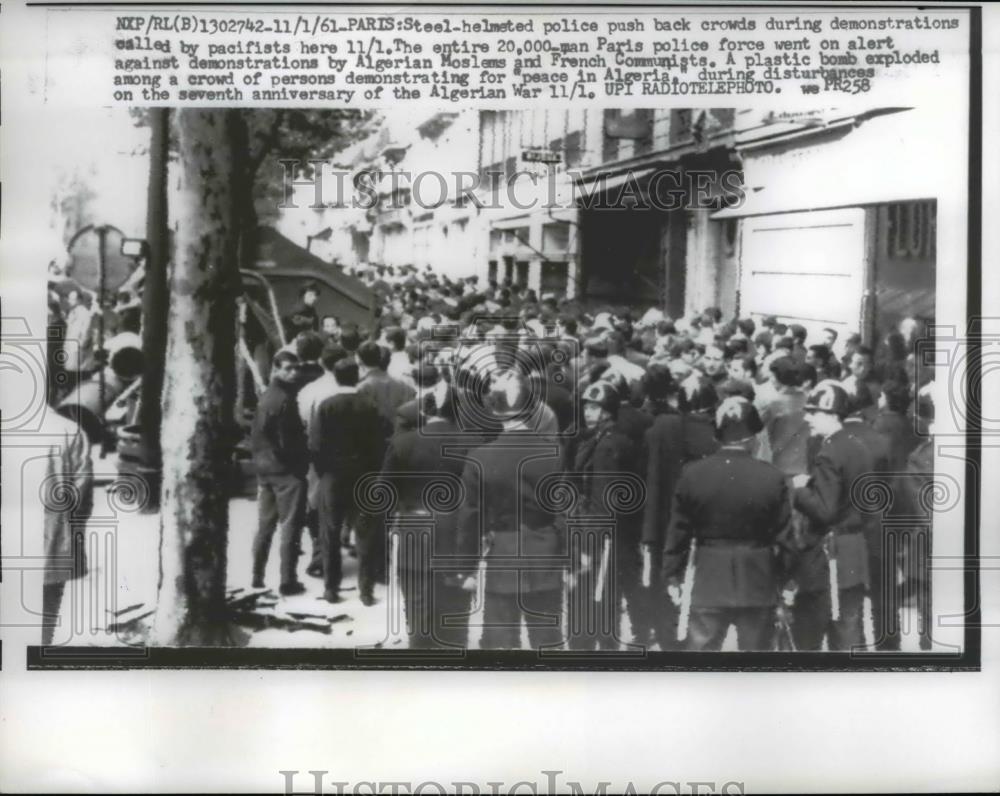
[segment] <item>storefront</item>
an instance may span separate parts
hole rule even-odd
[[[745,174],[746,198],[742,205],[714,213],[712,223],[727,224],[740,220],[738,251],[728,276],[737,287],[738,314],[759,319],[769,314],[805,326],[814,339],[825,326],[838,330],[842,336],[858,331],[867,343],[876,344],[906,316],[934,323],[936,298],[937,190],[933,168],[934,137],[916,110],[892,108],[851,115],[833,112],[762,124],[738,133],[736,143]]]

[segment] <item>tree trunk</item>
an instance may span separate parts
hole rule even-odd
[[[239,200],[246,195],[245,166],[247,139],[243,118],[238,110],[181,109],[177,113],[183,186],[174,264],[170,278],[170,308],[167,332],[167,363],[163,395],[163,430],[161,441],[163,464],[159,590],[153,636],[154,643],[173,645],[215,645],[230,643],[225,604],[229,487],[232,476],[235,327],[235,298],[239,289],[238,246],[240,231]]]
[[[148,247],[142,301],[142,346],[144,357],[144,368],[138,421],[144,446],[148,456],[147,464],[158,471],[161,466],[160,444],[161,406],[166,349],[166,333],[169,299],[167,288],[167,267],[169,259],[168,214],[167,196],[169,108],[149,108],[148,115],[151,134],[146,233]],[[157,511],[160,503],[160,479],[154,477],[149,490],[149,510]]]

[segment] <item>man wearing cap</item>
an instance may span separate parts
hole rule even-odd
[[[864,533],[867,517],[860,512],[852,499],[851,489],[856,480],[874,470],[874,458],[866,446],[842,425],[848,411],[848,395],[839,383],[826,381],[816,386],[807,397],[805,405],[806,419],[812,434],[822,440],[809,473],[793,477],[793,507],[804,514],[808,522],[798,535],[792,576],[794,585],[793,632],[798,650],[819,651],[825,636],[829,650],[848,651],[863,644],[863,601],[868,579],[868,558]]]
[[[579,558],[573,562],[575,574],[569,596],[569,648],[581,650],[617,649],[620,641],[620,606],[623,595],[626,599],[634,634],[637,623],[635,617],[640,580],[639,519],[638,506],[631,513],[620,513],[608,504],[617,477],[621,474],[639,475],[639,447],[618,425],[617,420],[621,398],[611,384],[599,380],[586,389],[581,397],[585,429],[576,452],[573,473],[578,480],[582,498],[581,507],[574,513],[591,518],[610,519],[614,530],[607,544],[603,541],[607,526],[580,531]],[[592,626],[586,620],[593,616],[597,622]],[[649,643],[636,634],[638,643]]]
[[[762,651],[772,649],[780,580],[779,542],[790,524],[790,506],[784,474],[778,469],[750,456],[761,425],[756,409],[745,398],[733,396],[724,400],[715,413],[715,423],[720,444],[718,452],[685,466],[674,495],[664,553],[664,573],[672,602],[680,607],[682,580],[691,588],[687,648],[696,651],[719,651],[731,624],[735,626],[739,650]],[[693,568],[692,577],[684,578],[688,567]]]

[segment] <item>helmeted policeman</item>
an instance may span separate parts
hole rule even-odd
[[[848,395],[841,384],[824,380],[811,391],[805,403],[806,418],[812,435],[823,439],[808,473],[793,477],[793,506],[805,515],[807,522],[796,541],[797,552],[793,569],[793,633],[799,650],[820,650],[825,636],[829,650],[848,650],[863,643],[863,599],[869,579],[867,551],[864,530],[867,519],[852,502],[851,489],[856,479],[874,471],[874,459],[866,446],[842,426],[848,411]]]
[[[662,559],[664,539],[670,521],[671,503],[683,465],[715,452],[719,444],[715,434],[712,416],[718,402],[714,387],[708,379],[698,375],[692,375],[680,384],[677,396],[679,413],[662,413],[656,416],[652,425],[645,434],[647,496],[641,538],[644,556],[651,562],[646,566],[651,572],[651,587],[662,594],[663,584],[658,583],[661,571],[651,563]],[[677,643],[676,632],[677,613],[674,606],[664,596],[654,618],[656,637],[661,649],[674,649]]]
[[[789,527],[791,511],[784,473],[772,465],[754,458],[751,453],[762,425],[755,407],[741,395],[725,399],[716,411],[715,424],[721,445],[717,452],[685,466],[674,495],[664,554],[664,573],[671,599],[682,608],[681,623],[689,604],[687,642],[689,650],[720,650],[730,625],[734,625],[740,650],[771,650],[773,643],[776,607],[780,596],[780,569],[779,540]]]
[[[638,476],[639,448],[617,421],[622,397],[613,384],[599,380],[586,389],[581,396],[585,429],[578,446],[574,466],[574,475],[578,480],[583,504],[574,512],[581,517],[609,520],[580,531],[580,545],[571,545],[580,554],[574,562],[575,575],[570,590],[569,609],[569,646],[573,649],[617,649],[620,638],[620,600],[625,596],[633,628],[636,623],[633,615],[637,605],[641,563],[639,549],[640,504],[636,502],[633,511],[619,511],[609,504],[615,484],[623,474]]]
[[[461,494],[460,479],[466,463],[462,457],[448,452],[469,446],[469,439],[456,424],[451,387],[442,378],[431,389],[425,390],[421,398],[420,427],[399,431],[390,440],[380,477],[393,487],[399,498],[391,528],[397,539],[397,562],[411,650],[446,646],[467,647],[469,602],[471,595],[462,585],[472,571],[461,569],[457,559],[462,556],[469,558],[475,555],[476,549],[461,549],[458,544],[457,523]]]
[[[898,649],[898,606],[896,598],[896,556],[887,552],[881,521],[878,515],[868,515],[864,526],[869,564],[869,595],[873,620],[874,646],[880,650]],[[876,402],[867,383],[855,380],[847,390],[848,402],[847,416],[844,420],[844,430],[866,447],[872,457],[873,466],[872,475],[888,473],[890,469],[891,445],[889,438],[868,422],[867,417]]]
[[[921,650],[928,651],[932,648],[932,604],[930,558],[932,550],[932,526],[930,522],[920,522],[902,549],[902,567],[904,578],[901,591],[904,597],[910,597],[916,603]],[[917,395],[916,410],[920,433],[928,435],[909,456],[904,470],[906,477],[903,495],[910,514],[917,516],[927,511],[922,506],[922,498],[932,486],[934,478],[934,424],[935,410],[930,385]]]
[[[561,475],[559,438],[542,434],[531,425],[539,416],[537,403],[543,396],[532,394],[527,377],[514,370],[496,374],[487,401],[504,426],[498,438],[471,451],[463,475],[465,503],[460,512],[458,546],[464,550],[478,547],[481,538],[485,565],[484,626],[480,646],[487,649],[520,648],[522,619],[525,623],[531,648],[558,646],[562,643],[563,572],[567,553],[564,521],[560,513],[540,498],[543,480]]]

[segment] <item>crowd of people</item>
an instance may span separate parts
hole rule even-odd
[[[920,526],[902,543],[885,544],[881,517],[860,504],[853,489],[865,479],[889,478],[899,501],[915,501],[932,477],[933,385],[916,365],[915,348],[925,329],[906,318],[873,349],[830,328],[814,341],[804,327],[775,317],[726,319],[717,307],[674,320],[655,309],[642,314],[610,306],[598,311],[506,281],[457,280],[414,268],[369,267],[355,271],[380,297],[371,329],[317,314],[315,285],[302,286],[302,304],[284,320],[291,343],[273,356],[271,377],[255,411],[251,439],[259,486],[259,523],[254,543],[253,582],[262,588],[272,539],[279,534],[281,595],[302,593],[298,564],[306,529],[313,542],[306,574],[323,580],[325,600],[341,601],[344,555],[357,556],[359,596],[366,607],[375,604],[375,588],[396,568],[412,648],[463,647],[470,643],[469,615],[482,604],[481,648],[561,647],[582,652],[617,650],[628,644],[671,650],[720,650],[732,627],[740,650],[899,650],[901,604],[916,601],[922,649],[930,646],[929,528]]]
[[[85,287],[67,273],[67,263],[53,260],[49,263],[47,292],[48,304],[47,331],[48,393],[50,402],[55,404],[78,384],[88,379],[104,364],[106,343],[119,334],[126,333],[139,334],[141,325],[141,296],[130,280],[118,290],[109,293],[102,302],[97,293]]]

